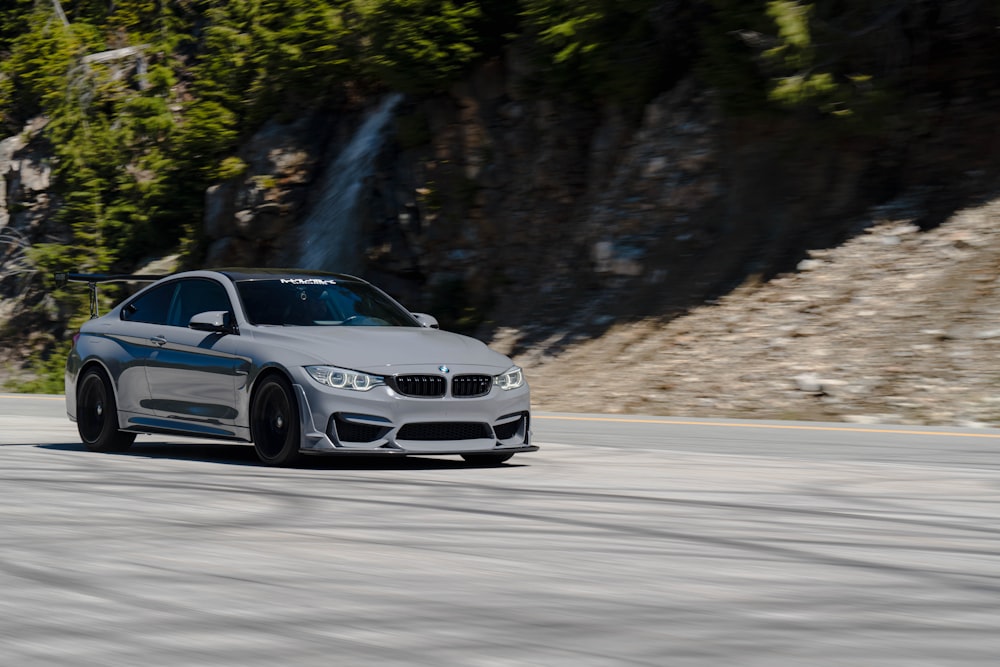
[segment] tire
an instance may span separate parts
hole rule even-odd
[[[271,376],[264,379],[255,392],[251,407],[251,435],[257,455],[262,463],[273,466],[289,466],[299,459],[300,435],[301,431],[298,408],[291,386],[283,377]]]
[[[487,467],[503,464],[515,454],[511,453],[475,453],[473,454],[463,454],[462,458],[471,465]]]
[[[94,452],[111,452],[128,450],[135,438],[135,434],[119,430],[117,407],[115,397],[109,380],[104,372],[93,366],[83,373],[77,388],[77,427],[81,439],[88,450]]]

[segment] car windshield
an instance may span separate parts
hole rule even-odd
[[[248,321],[256,325],[302,326],[420,326],[413,317],[383,293],[367,283],[325,277],[321,278],[282,278],[236,282]]]

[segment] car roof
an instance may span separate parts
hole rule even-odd
[[[366,282],[361,279],[351,275],[319,271],[295,269],[261,268],[221,268],[214,271],[226,276],[234,282],[261,280],[272,280],[278,278],[302,279],[319,278],[335,279],[347,282]]]

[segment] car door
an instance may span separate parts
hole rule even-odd
[[[175,286],[172,282],[145,290],[123,306],[120,317],[121,321],[107,337],[114,339],[119,348],[120,367],[113,374],[117,377],[119,410],[130,415],[154,415],[146,372],[146,362],[157,347],[155,340],[165,325]]]
[[[220,282],[206,278],[190,278],[176,281],[165,323],[153,337],[154,348],[146,361],[146,376],[149,384],[150,402],[157,416],[166,419],[172,427],[219,435],[231,434],[230,430],[218,426],[233,425],[237,416],[236,389],[244,383],[248,364],[238,355],[240,338],[236,332],[217,332],[196,330],[188,326],[192,316],[206,311],[225,311],[233,319],[233,309],[228,294]]]

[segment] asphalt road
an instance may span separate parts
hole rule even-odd
[[[256,466],[250,448],[142,438],[128,454],[91,454],[82,448],[58,398],[0,396],[0,666],[323,665],[547,666],[628,665],[721,667],[997,665],[1000,660],[1000,431],[541,414],[533,427],[540,452],[517,456],[507,465],[480,470],[446,458],[401,461],[317,460],[294,470]]]

